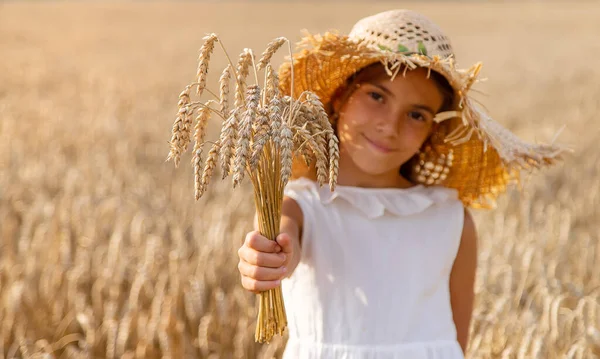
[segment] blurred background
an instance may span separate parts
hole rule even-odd
[[[345,34],[359,18],[397,7],[419,10],[440,25],[451,37],[461,68],[482,60],[484,82],[477,86],[481,99],[494,117],[525,140],[547,142],[566,124],[557,141],[575,149],[561,164],[530,177],[502,197],[494,211],[474,211],[480,237],[476,303],[469,353],[469,358],[600,358],[600,175],[598,114],[600,110],[600,5],[596,2],[312,2],[239,2],[132,2],[6,2],[0,4],[0,358],[81,358],[264,358],[281,357],[286,337],[264,345],[254,343],[255,296],[244,291],[239,283],[236,252],[250,226],[254,208],[249,183],[232,191],[230,181],[215,181],[200,201],[194,201],[190,152],[183,156],[179,169],[165,162],[180,91],[195,79],[198,51],[206,34],[216,32],[232,57],[249,47],[259,54],[274,37],[285,36],[296,43],[303,28],[314,33],[336,29]],[[216,89],[218,77],[226,62],[221,50],[216,48],[209,70],[209,88]],[[285,51],[280,51],[274,63],[282,62]]]

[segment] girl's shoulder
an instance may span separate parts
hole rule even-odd
[[[285,190],[285,195],[297,200],[309,202],[313,205],[330,206],[340,208],[359,210],[368,218],[377,218],[385,215],[400,216],[406,216],[425,212],[429,209],[438,209],[450,207],[454,208],[458,207],[462,208],[462,203],[459,199],[457,190],[441,186],[429,186],[417,185],[406,189],[394,188],[367,188],[347,186],[338,186],[332,192],[327,185],[320,187],[316,182],[306,178],[299,178],[289,182]]]

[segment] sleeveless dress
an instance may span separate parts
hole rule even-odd
[[[456,339],[456,330],[452,316],[449,289],[449,277],[458,249],[463,228],[464,210],[455,190],[439,186],[427,187],[420,185],[405,189],[385,189],[338,186],[334,192],[307,179],[303,178],[288,182],[284,194],[297,201],[304,215],[301,261],[290,278],[282,280],[282,289],[288,317],[289,338],[283,359],[300,358],[390,359],[464,359],[463,353]]]

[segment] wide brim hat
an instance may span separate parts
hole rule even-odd
[[[523,141],[490,117],[470,95],[471,87],[477,82],[482,63],[478,63],[466,69],[457,68],[451,42],[440,28],[425,16],[411,10],[392,10],[364,18],[357,22],[347,36],[332,32],[315,35],[307,33],[299,43],[299,51],[293,55],[293,81],[292,76],[292,61],[285,62],[279,69],[280,88],[285,93],[291,93],[297,97],[304,91],[309,90],[317,94],[326,106],[338,88],[346,84],[350,76],[371,64],[381,63],[391,77],[402,76],[404,71],[420,67],[425,67],[444,76],[454,91],[454,109],[436,115],[435,120],[438,124],[428,141],[427,145],[415,159],[410,179],[414,182],[426,185],[441,185],[456,189],[463,204],[473,207],[494,207],[497,196],[506,190],[507,185],[512,182],[518,182],[522,171],[539,168],[554,163],[565,149],[555,144],[533,144]]]

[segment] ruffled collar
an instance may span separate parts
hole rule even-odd
[[[319,187],[317,183],[304,177],[288,182],[288,188],[292,190],[308,189],[317,195],[322,204],[328,205],[341,200],[347,202],[371,219],[383,216],[386,212],[398,216],[406,216],[422,212],[433,205],[451,200],[458,200],[458,191],[447,187],[417,185],[410,188],[367,188],[348,186],[338,186],[332,193],[328,186]]]

